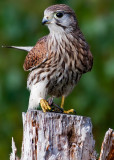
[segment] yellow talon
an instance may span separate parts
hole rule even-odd
[[[48,103],[45,99],[41,99],[40,102],[41,107],[43,111],[44,112],[45,112],[51,109],[51,108]]]
[[[63,112],[67,114],[71,113],[75,113],[75,110],[73,109],[71,109],[67,111],[65,111]]]

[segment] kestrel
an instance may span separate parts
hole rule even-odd
[[[61,107],[63,108],[64,102],[64,97],[70,94],[73,89],[77,84],[83,74],[91,70],[93,63],[93,58],[88,45],[85,40],[84,36],[80,30],[75,13],[70,7],[64,4],[56,4],[58,5],[53,5],[44,10],[44,17],[41,24],[48,26],[50,33],[39,40],[34,47],[17,47],[13,46],[11,47],[21,49],[29,51],[25,59],[23,67],[25,71],[30,71],[27,82],[27,87],[30,91],[29,105],[27,109],[36,109],[40,104],[43,111],[45,112],[51,109],[51,108],[46,100],[45,100],[48,94],[52,97],[62,97]],[[63,111],[66,113],[73,111],[71,108],[69,111]]]

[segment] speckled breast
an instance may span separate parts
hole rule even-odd
[[[66,96],[71,92],[79,80],[80,80],[81,74],[75,72],[71,70],[62,70],[58,73],[56,73],[56,75],[51,79],[50,80],[47,84],[46,86],[48,89],[48,94],[55,97],[59,97],[63,95]]]

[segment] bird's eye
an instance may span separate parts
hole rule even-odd
[[[57,12],[56,15],[56,17],[60,18],[63,17],[63,13],[61,12]]]

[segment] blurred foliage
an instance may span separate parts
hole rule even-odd
[[[94,65],[92,71],[82,76],[81,80],[77,86],[73,91],[66,99],[65,105],[66,109],[71,107],[75,108],[78,114],[81,115],[91,117],[93,125],[93,131],[94,137],[96,141],[96,148],[99,154],[101,143],[105,133],[109,127],[114,129],[114,60],[114,1],[108,0],[68,0],[48,0],[50,1],[42,0],[22,0],[18,1],[12,0],[0,0],[0,45],[16,45],[23,46],[30,45],[30,46],[34,45],[39,38],[47,34],[48,34],[48,29],[40,24],[43,16],[44,9],[51,5],[59,3],[63,3],[67,4],[72,7],[75,11],[78,18],[79,23],[80,27],[86,38],[91,48],[92,53],[94,57]],[[9,155],[11,151],[11,137],[13,136],[15,140],[19,155],[21,150],[22,134],[22,112],[26,112],[29,98],[29,93],[26,88],[26,84],[27,74],[23,70],[23,62],[27,52],[10,49],[0,48],[0,159],[5,160],[9,159]],[[61,99],[57,100],[59,104]]]

